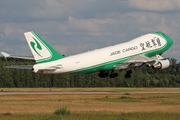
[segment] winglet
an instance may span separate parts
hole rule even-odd
[[[6,57],[10,57],[10,54],[3,52],[0,53],[4,56],[2,57],[8,58]]]

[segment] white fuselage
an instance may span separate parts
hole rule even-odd
[[[112,46],[99,49],[75,55],[67,57],[51,62],[43,63],[34,65],[35,73],[39,68],[43,69],[47,69],[51,67],[52,66],[57,66],[57,69],[52,72],[54,73],[64,73],[78,70],[88,68],[93,66],[97,66],[104,63],[111,62],[128,57],[134,56],[140,54],[145,54],[149,52],[156,51],[157,51],[164,48],[163,47],[167,44],[166,40],[162,37],[155,34],[146,34],[148,35],[144,35],[125,43],[119,44]],[[44,72],[48,73],[48,71],[46,71]]]

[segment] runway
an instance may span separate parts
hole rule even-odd
[[[90,95],[94,94],[99,95],[97,94],[101,95],[99,94],[103,95],[102,94],[106,95],[111,94],[121,94],[119,95],[124,94],[180,94],[180,91],[133,91],[129,92],[125,91],[126,92],[0,92],[0,95],[52,95],[50,94],[55,95],[72,95],[70,94],[75,95]]]

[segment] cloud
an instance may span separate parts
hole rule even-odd
[[[0,14],[1,18],[0,21],[0,44],[1,50],[5,49],[9,50],[6,52],[12,52],[15,54],[22,54],[26,55],[30,53],[29,49],[25,40],[23,33],[29,31],[33,30],[54,47],[60,52],[66,55],[70,55],[108,46],[128,41],[143,34],[156,31],[162,31],[174,39],[175,43],[170,50],[169,50],[164,54],[168,56],[172,56],[172,52],[180,61],[180,57],[173,51],[179,51],[178,43],[180,45],[179,37],[180,39],[180,25],[179,21],[180,17],[180,13],[176,12],[180,9],[180,2],[177,0],[167,0],[163,1],[159,0],[150,0],[152,1],[142,0],[139,1],[131,0],[126,1],[122,0],[115,0],[111,1],[105,0],[78,0],[74,1],[70,0],[43,0],[35,1],[37,0],[27,1],[22,0],[10,1],[6,0],[1,2],[0,7]],[[20,47],[22,49],[16,49]]]
[[[59,45],[53,45],[54,48],[62,54],[66,55],[67,56],[77,54],[82,52],[83,49],[83,52],[87,52],[87,47],[88,49],[90,45],[81,43],[75,43],[73,44]]]
[[[137,0],[139,1],[135,0],[128,0],[129,5],[136,8],[143,10],[158,11],[162,11],[175,10],[179,10],[180,8],[180,1],[178,0]]]
[[[12,35],[12,33],[16,31],[16,30],[12,24],[6,24],[4,27],[3,33],[5,37]]]
[[[80,32],[78,31],[82,32],[86,33],[85,32],[92,36],[100,36],[104,34],[110,34],[110,31],[109,31],[107,26],[112,25],[117,22],[116,21],[116,20],[108,18],[102,19],[93,19],[95,18],[89,19],[77,19],[71,16],[69,16],[68,19],[68,21],[66,25],[66,31],[73,31],[73,33]]]
[[[4,42],[8,42],[8,39],[12,39],[14,42],[17,38],[19,40],[17,41],[22,40],[22,38],[17,36],[19,36],[19,34],[23,34],[24,31],[26,31],[16,24],[12,23],[3,23],[5,24],[0,24],[0,27],[3,29],[0,30],[1,34],[2,40],[4,40]]]
[[[42,0],[40,1],[39,2],[39,7],[35,7],[35,9],[33,9],[33,13],[32,16],[36,18],[42,19],[43,18],[49,20],[56,20],[54,19],[60,20],[64,20],[62,21],[66,20],[69,15],[77,15],[79,10],[83,9],[94,1],[95,0],[85,0],[87,1],[79,0],[74,1],[70,0],[69,1],[65,0]]]

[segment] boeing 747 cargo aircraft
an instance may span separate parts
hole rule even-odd
[[[25,59],[32,59],[36,61],[36,65],[24,65],[10,66],[6,66],[6,68],[29,69],[36,73],[48,74],[71,73],[90,73],[94,72],[99,71],[98,76],[102,78],[108,77],[113,78],[118,76],[117,70],[126,70],[125,78],[130,78],[132,73],[132,67],[139,67],[143,65],[146,65],[155,69],[163,69],[169,67],[170,63],[168,59],[161,57],[164,52],[170,48],[174,41],[168,36],[162,32],[157,32],[146,34],[127,42],[99,49],[71,56],[66,57],[58,52],[38,35],[34,31],[24,33],[29,46],[34,58],[30,57],[18,57]],[[3,53],[7,56],[11,56],[9,54]],[[19,56],[14,56],[17,57]]]

